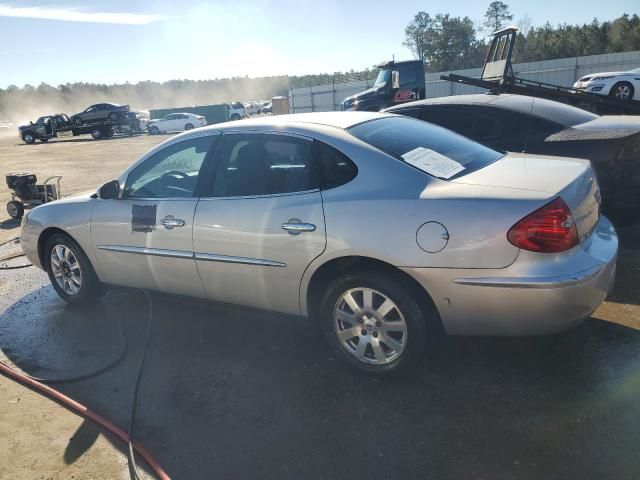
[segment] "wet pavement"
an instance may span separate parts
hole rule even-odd
[[[579,327],[559,335],[527,339],[449,338],[425,357],[424,365],[411,374],[394,380],[379,380],[359,374],[329,355],[318,329],[309,320],[155,295],[152,331],[140,392],[135,434],[174,478],[292,478],[520,478],[640,479],[640,319],[638,314],[640,275],[639,249],[628,243],[622,252],[617,285],[610,302]],[[126,428],[133,382],[142,347],[147,319],[145,301],[140,297],[127,306],[128,292],[113,291],[92,307],[70,307],[59,300],[41,272],[31,268],[0,273],[0,354],[29,374],[46,377],[82,375],[113,361],[121,354],[120,319],[128,349],[122,361],[105,373],[81,382],[58,385],[59,389]]]

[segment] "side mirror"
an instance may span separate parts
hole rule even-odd
[[[395,71],[395,69],[392,73],[391,77],[392,79],[392,87],[393,89],[397,89],[400,88],[400,78],[399,71]]]
[[[98,194],[99,198],[104,199],[112,199],[117,198],[120,191],[120,185],[117,180],[113,180],[106,183],[101,186],[98,190]]]

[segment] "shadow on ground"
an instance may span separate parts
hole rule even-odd
[[[557,336],[525,339],[450,338],[425,358],[424,365],[411,375],[393,380],[379,380],[356,373],[328,354],[317,328],[308,320],[155,295],[153,329],[142,380],[136,424],[136,437],[149,449],[174,478],[591,478],[640,478],[637,448],[640,443],[640,331],[592,319],[573,330]],[[121,317],[129,349],[123,361],[96,378],[57,386],[64,392],[126,428],[131,390],[147,322],[145,303],[141,298],[126,307],[127,293],[112,292],[96,305],[81,308],[65,306],[47,285],[25,296],[0,316],[0,347],[4,355],[30,375],[63,376],[85,373],[117,358],[120,349],[118,326]],[[73,462],[95,439],[95,431],[87,426],[65,453],[65,460]]]

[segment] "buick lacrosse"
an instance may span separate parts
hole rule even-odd
[[[609,221],[601,215],[598,183],[589,161],[497,152],[438,126],[403,116],[365,112],[336,112],[267,117],[207,127],[177,135],[147,153],[116,179],[94,192],[40,205],[23,217],[22,247],[32,263],[47,271],[54,289],[69,303],[94,300],[107,284],[141,288],[309,317],[320,323],[330,345],[348,362],[369,372],[388,373],[415,363],[431,339],[442,333],[472,335],[534,335],[558,331],[579,323],[599,306],[612,286],[618,245],[617,235]]]

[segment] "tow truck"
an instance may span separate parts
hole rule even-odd
[[[144,128],[138,115],[134,112],[129,112],[116,119],[109,119],[104,121],[80,123],[72,120],[65,113],[58,113],[40,117],[34,122],[18,127],[19,136],[26,144],[33,144],[38,140],[44,143],[53,138],[61,138],[89,134],[95,139],[109,138],[116,134],[130,135],[139,132],[143,132]]]
[[[622,114],[640,115],[640,100],[622,99],[590,92],[580,89],[535,81],[517,77],[514,73],[512,65],[512,55],[517,36],[518,27],[510,26],[492,33],[493,38],[487,54],[480,78],[451,74],[440,76],[442,80],[474,86],[498,93],[511,93],[547,99],[567,103],[601,115]]]
[[[399,61],[391,60],[375,66],[379,71],[377,78],[372,87],[344,99],[341,106],[341,110],[375,111],[379,111],[385,108],[402,103],[425,98],[425,73],[424,64],[421,60]]]

